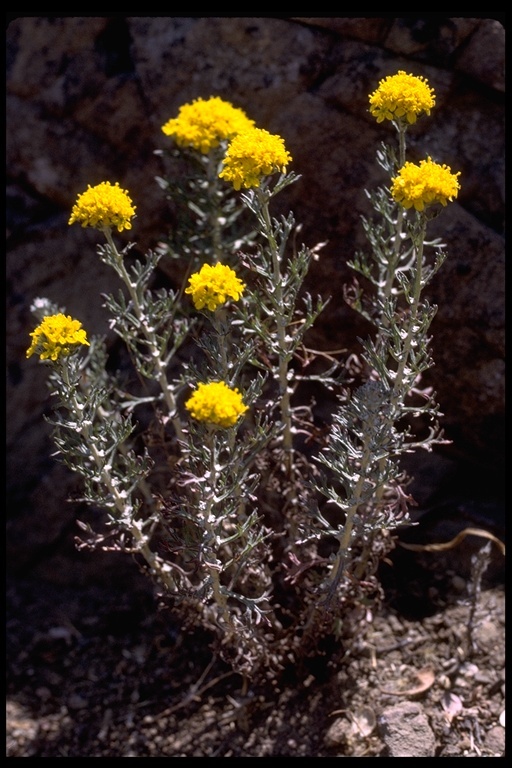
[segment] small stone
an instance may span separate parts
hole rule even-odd
[[[498,725],[491,728],[486,734],[484,740],[484,746],[486,750],[492,754],[489,756],[504,756],[505,746],[505,732],[504,728]]]
[[[497,645],[501,635],[504,630],[491,621],[485,621],[475,628],[473,635],[479,647],[484,651],[491,652]]]
[[[70,708],[68,709],[77,710],[87,707],[87,700],[78,694],[72,694],[67,701],[67,706]]]
[[[451,580],[452,586],[456,591],[461,593],[466,590],[466,580],[458,575],[454,575]]]
[[[420,704],[413,702],[403,702],[384,710],[379,719],[379,726],[382,738],[387,748],[390,757],[435,757],[435,737],[424,711]]]
[[[327,747],[338,747],[346,742],[351,731],[351,724],[346,718],[337,718],[330,726],[324,737],[324,742]]]

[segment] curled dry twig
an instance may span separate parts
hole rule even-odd
[[[415,544],[400,542],[401,547],[414,551],[442,551],[450,549],[457,545],[467,536],[472,535],[487,539],[493,542],[498,548],[503,556],[505,556],[505,545],[501,540],[485,529],[473,528],[466,528],[458,533],[454,538],[447,542],[429,544],[425,545]]]

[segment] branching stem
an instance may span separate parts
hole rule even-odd
[[[116,269],[128,289],[135,313],[149,346],[149,354],[156,371],[156,377],[162,392],[177,438],[181,444],[185,445],[185,437],[180,419],[177,413],[177,405],[172,387],[168,380],[164,360],[154,331],[148,323],[148,319],[140,301],[136,286],[132,281],[124,263],[123,257],[119,252],[113,240],[110,228],[105,228],[104,233],[116,262]]]

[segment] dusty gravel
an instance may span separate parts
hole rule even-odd
[[[505,748],[504,694],[505,644],[505,594],[502,555],[494,546],[492,563],[482,578],[482,590],[475,599],[470,559],[486,540],[471,535],[450,552],[413,552],[398,546],[391,562],[382,566],[380,577],[386,599],[377,612],[362,611],[351,616],[350,639],[328,639],[322,653],[287,668],[277,677],[243,686],[241,678],[213,655],[209,636],[203,631],[185,632],[171,608],[159,609],[151,588],[143,577],[139,589],[68,588],[34,579],[9,578],[7,593],[7,757],[266,757],[283,756],[334,757],[434,756],[439,757],[503,757]]]

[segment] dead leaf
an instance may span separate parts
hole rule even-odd
[[[381,692],[384,694],[394,696],[415,696],[425,692],[432,686],[435,681],[435,672],[430,668],[425,668],[414,673],[414,675],[418,681],[418,685],[407,689],[394,691],[385,689],[379,687]]]
[[[445,716],[449,724],[450,724],[456,716],[460,715],[464,708],[463,702],[458,695],[450,692],[444,692],[441,703],[444,711]]]
[[[376,726],[377,722],[374,710],[369,707],[362,707],[355,713],[350,715],[353,724],[357,729],[360,735],[367,737],[372,733]]]

